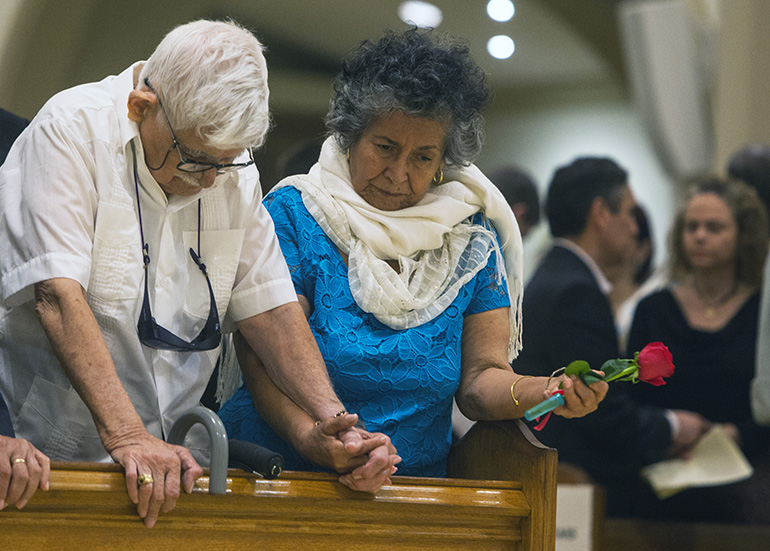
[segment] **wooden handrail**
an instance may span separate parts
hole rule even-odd
[[[168,549],[173,551],[255,549],[298,551],[406,549],[435,550],[489,550],[548,549],[549,534],[535,534],[543,527],[541,505],[549,493],[540,488],[532,494],[533,477],[510,481],[393,477],[393,483],[374,495],[347,490],[329,473],[286,472],[275,481],[234,470],[229,470],[226,495],[208,495],[208,476],[199,479],[192,494],[181,495],[174,510],[161,516],[155,527],[147,530],[126,493],[124,476],[118,464],[53,463],[50,492],[38,492],[23,511],[8,508],[0,513],[0,548],[16,551],[31,549]]]

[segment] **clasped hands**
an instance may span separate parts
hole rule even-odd
[[[396,466],[401,460],[387,435],[379,433],[372,433],[356,427],[358,415],[350,413],[329,417],[313,424],[309,424],[297,443],[298,451],[307,459],[334,470],[341,475],[339,479],[340,483],[353,490],[375,493],[383,486],[391,483],[390,476],[396,472]]]

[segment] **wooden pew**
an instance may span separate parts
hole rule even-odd
[[[208,477],[200,478],[192,495],[181,495],[175,510],[162,516],[154,528],[145,529],[126,493],[123,473],[118,465],[71,463],[53,463],[50,492],[38,492],[23,511],[8,508],[0,513],[0,548],[16,551],[31,549],[142,549],[179,551],[253,549],[302,551],[377,550],[538,550],[553,549],[556,466],[555,451],[541,446],[521,423],[484,423],[473,429],[453,452],[450,464],[455,477],[478,476],[508,480],[482,480],[393,477],[393,483],[374,495],[352,492],[337,482],[334,475],[321,473],[285,472],[279,479],[269,480],[240,471],[229,470],[226,495],[208,495]],[[499,464],[499,471],[494,470],[498,448],[514,449],[517,459]]]
[[[551,550],[555,548],[557,467],[557,450],[545,446],[538,441],[527,426],[520,420],[512,421],[484,422],[476,423],[450,452],[448,463],[448,476],[458,478],[518,481],[522,486],[522,490],[530,504],[532,513],[521,520],[521,530],[523,541],[522,549],[536,549]]]

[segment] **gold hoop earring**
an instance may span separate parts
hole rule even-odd
[[[437,173],[434,175],[433,182],[437,186],[442,184],[443,182],[443,170],[439,169]]]
[[[346,153],[346,159],[349,160],[350,158],[350,148],[347,148]]]

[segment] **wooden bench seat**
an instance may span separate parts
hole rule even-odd
[[[556,452],[539,444],[523,425],[512,422],[483,424],[453,453],[455,477],[483,466],[485,456],[495,457],[493,449],[483,449],[476,460],[473,451],[465,451],[466,445],[493,440],[496,447],[510,445],[496,439],[511,438],[524,467],[519,480],[484,480],[393,477],[393,483],[374,495],[350,491],[337,482],[334,474],[287,472],[273,481],[240,471],[229,470],[226,495],[208,495],[208,477],[200,478],[192,495],[181,495],[175,510],[162,516],[154,528],[146,529],[127,496],[122,471],[118,465],[71,463],[54,463],[49,492],[38,492],[24,510],[7,509],[0,513],[0,541],[3,549],[127,549],[188,551],[197,550],[259,549],[301,551],[399,549],[442,550],[483,550],[554,549],[555,517],[547,512],[555,502]],[[506,465],[499,478],[514,478],[517,460]],[[545,484],[536,482],[545,476]]]

